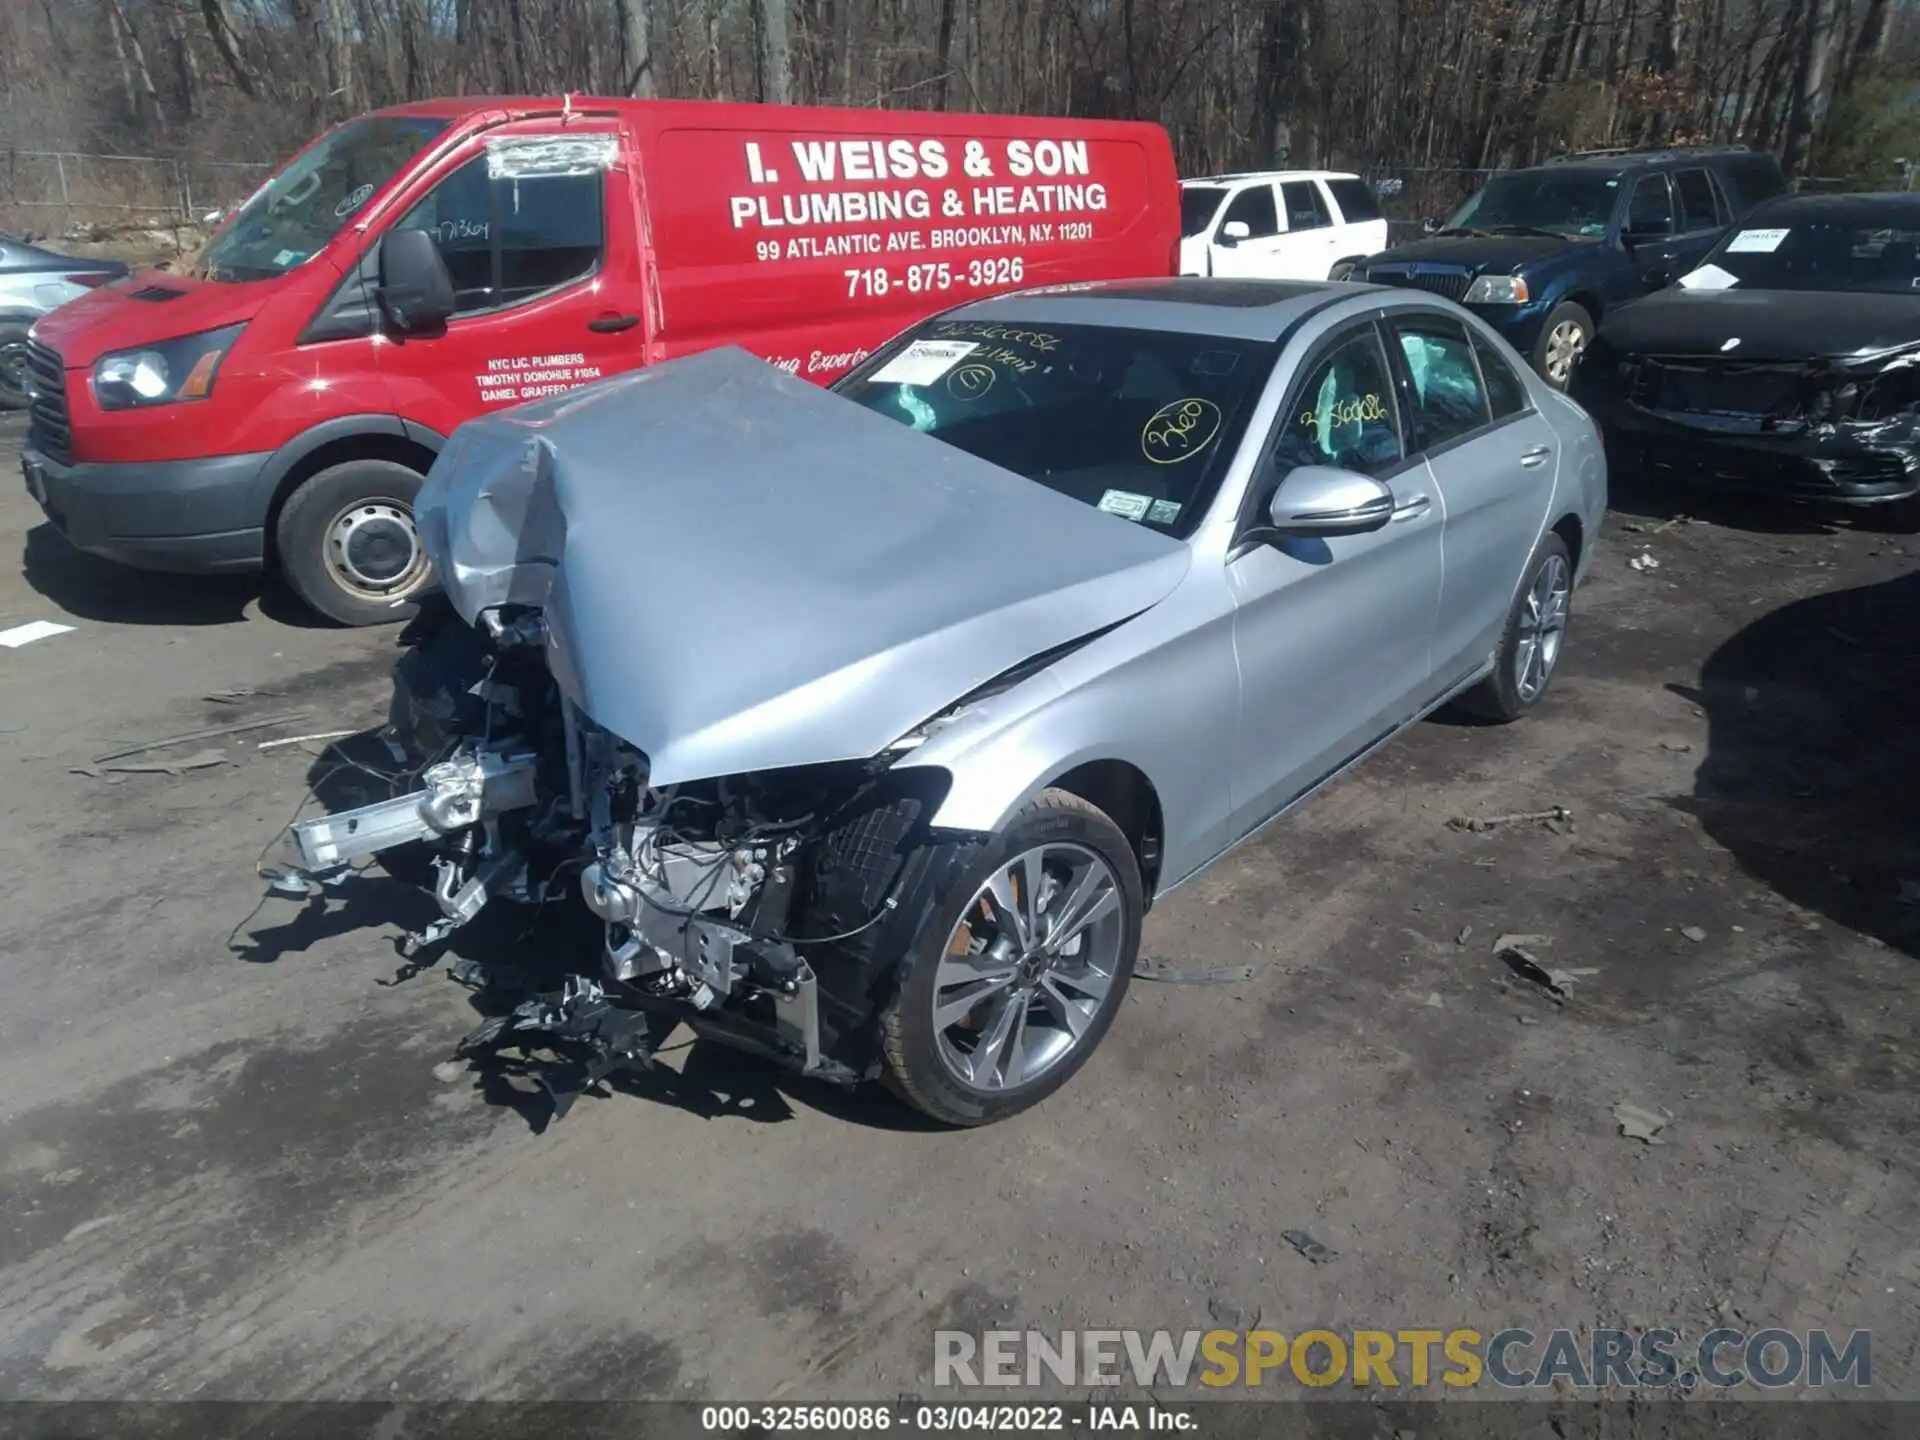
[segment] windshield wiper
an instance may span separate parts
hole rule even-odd
[[[1492,227],[1491,233],[1512,235],[1535,236],[1559,239],[1566,238],[1563,233],[1535,226],[1512,224],[1504,224]]]
[[[1431,233],[1434,237],[1457,236],[1478,236],[1489,233],[1472,227],[1444,227]]]

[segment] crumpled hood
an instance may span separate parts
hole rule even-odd
[[[1579,237],[1485,235],[1481,236],[1436,236],[1408,242],[1369,258],[1369,268],[1396,269],[1415,264],[1432,264],[1465,269],[1472,274],[1510,274],[1524,266],[1585,253],[1598,241]]]
[[[36,324],[36,338],[59,353],[67,369],[89,368],[101,355],[221,328],[252,319],[278,289],[280,280],[239,283],[218,283],[185,278],[173,273],[143,268],[114,283],[85,294],[42,317]],[[157,298],[133,298],[144,293]]]
[[[449,599],[468,622],[496,603],[543,606],[555,679],[588,716],[648,754],[654,784],[872,756],[962,696],[1022,661],[1139,613],[1169,595],[1190,565],[1188,546],[1051,491],[728,348],[689,357],[467,423],[440,453],[415,504],[420,530]]]
[[[1623,354],[1725,356],[1731,360],[1773,361],[1862,358],[1920,343],[1920,297],[1886,293],[1728,289],[1688,290],[1675,287],[1660,291],[1613,311],[1602,324],[1601,335],[1609,346]]]

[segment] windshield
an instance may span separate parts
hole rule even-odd
[[[297,267],[326,245],[381,186],[385,184],[447,127],[443,120],[408,117],[374,117],[342,124],[300,155],[256,192],[207,246],[193,269],[205,279],[236,282],[272,278]]]
[[[1906,229],[1885,228],[1826,223],[1779,228],[1746,228],[1733,232],[1698,269],[1683,277],[1680,284],[1691,289],[1722,289],[1737,286],[1766,290],[1841,291],[1914,294],[1920,288],[1920,213]]]
[[[1220,186],[1182,186],[1181,205],[1182,238],[1190,238],[1203,232],[1214,217],[1226,192]]]
[[[1614,209],[1621,176],[1590,171],[1526,170],[1496,176],[1452,217],[1446,229],[1489,231],[1539,231],[1568,236],[1603,236]]]
[[[1203,517],[1273,359],[1272,344],[1120,328],[937,319],[909,332],[833,387],[856,403],[1116,517],[1116,522],[1139,524],[1184,539]]]

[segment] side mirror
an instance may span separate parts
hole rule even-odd
[[[404,333],[432,332],[444,326],[456,309],[453,281],[433,235],[423,230],[400,229],[389,233],[381,243],[377,297],[381,308],[391,323]]]
[[[1293,469],[1285,476],[1268,505],[1271,528],[1286,537],[1329,537],[1365,534],[1380,529],[1391,520],[1396,504],[1391,490],[1376,479],[1331,466],[1309,466]]]
[[[1430,235],[1435,233],[1442,228],[1441,222],[1438,218],[1430,216],[1423,219],[1420,226],[1422,233]]]
[[[1227,221],[1219,231],[1219,243],[1228,246],[1235,245],[1251,237],[1250,226],[1246,221]]]

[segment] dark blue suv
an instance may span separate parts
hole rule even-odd
[[[1562,390],[1603,315],[1611,308],[1671,283],[1698,263],[1726,230],[1762,201],[1786,192],[1788,184],[1773,156],[1740,148],[1588,152],[1496,175],[1443,226],[1428,220],[1426,238],[1390,248],[1355,267],[1349,279],[1427,290],[1464,304],[1502,333],[1549,383]]]

